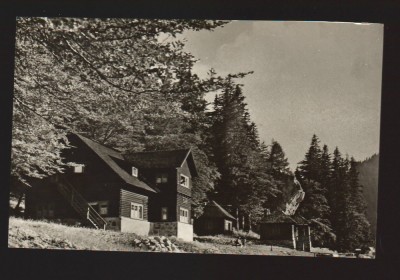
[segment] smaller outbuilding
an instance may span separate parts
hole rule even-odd
[[[205,235],[228,234],[232,234],[233,230],[233,223],[236,219],[226,210],[214,201],[210,201],[204,208],[204,212],[199,218],[195,220],[194,225],[194,230],[197,235]]]
[[[287,215],[280,211],[275,211],[275,212],[266,216],[260,224],[260,240],[265,244],[271,245],[284,246],[302,251],[310,251],[311,247],[310,228],[310,223],[305,218],[298,214],[292,215]]]

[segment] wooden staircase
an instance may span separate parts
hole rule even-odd
[[[62,179],[58,176],[53,178],[53,179],[57,186],[58,190],[76,211],[85,219],[89,221],[91,225],[98,229],[105,229],[107,224],[107,223],[101,216],[83,197],[65,178],[61,180]]]

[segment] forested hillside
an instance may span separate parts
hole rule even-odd
[[[298,209],[300,213],[315,224],[312,226],[314,244],[321,246],[334,248],[340,251],[350,251],[373,244],[371,233],[370,224],[366,217],[366,202],[363,193],[363,188],[358,179],[357,163],[353,157],[343,156],[337,146],[331,155],[327,145],[320,146],[320,139],[315,135],[313,135],[310,147],[305,156],[305,159],[299,163],[296,174],[302,184],[306,194],[303,202]]]
[[[379,154],[376,154],[358,164],[357,169],[359,173],[359,180],[360,184],[364,186],[364,195],[366,200],[367,206],[367,217],[371,224],[371,230],[374,235],[376,234],[377,214],[377,207],[378,185],[379,158]]]

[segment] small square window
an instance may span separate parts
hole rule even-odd
[[[136,167],[132,167],[132,173],[131,171],[132,176],[137,177],[138,177],[138,169]]]
[[[99,214],[102,215],[107,215],[108,213],[108,203],[104,202],[102,203],[100,203],[99,206]]]
[[[83,173],[84,171],[84,166],[85,168],[84,164],[78,164],[73,167],[74,169],[74,173]]]
[[[168,174],[166,173],[161,173],[157,175],[156,179],[156,183],[167,183],[168,181]]]

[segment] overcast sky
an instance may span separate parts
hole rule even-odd
[[[241,21],[235,21],[213,31],[187,32],[184,35],[187,40],[186,50],[200,59],[193,69],[203,78],[210,67],[214,68],[220,75],[255,70],[253,74],[241,80],[244,85],[244,92],[252,119],[257,125],[261,139],[269,144],[272,138],[280,142],[289,160],[292,169],[303,159],[314,133],[320,138],[322,144],[327,144],[331,153],[337,145],[343,154],[348,154],[358,160],[362,160],[379,151],[379,138],[383,39],[383,25],[377,24],[330,23],[322,22]],[[213,101],[214,93],[206,98]]]

